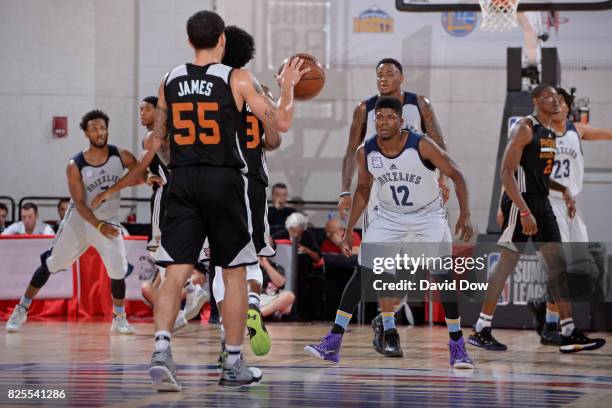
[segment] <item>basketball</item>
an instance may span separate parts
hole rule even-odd
[[[323,67],[314,56],[306,53],[300,53],[292,56],[284,61],[284,62],[278,71],[279,75],[286,63],[294,58],[300,58],[304,61],[302,65],[301,69],[310,68],[310,71],[303,75],[299,82],[294,86],[294,96],[296,100],[309,100],[319,94],[323,87],[325,82],[325,72]]]

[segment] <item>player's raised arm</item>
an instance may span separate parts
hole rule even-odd
[[[459,234],[460,238],[466,242],[470,240],[473,234],[473,228],[470,221],[469,194],[466,181],[458,166],[445,151],[440,148],[434,141],[427,137],[423,137],[419,144],[419,152],[422,158],[431,162],[443,174],[448,177],[453,181],[460,209],[460,213],[455,230],[455,234]]]
[[[78,213],[84,220],[93,226],[105,236],[111,238],[119,235],[119,230],[108,224],[98,219],[94,214],[92,210],[85,201],[86,195],[81,175],[77,165],[71,160],[67,167],[68,188],[73,202]]]
[[[364,102],[360,102],[354,110],[353,117],[349,133],[349,138],[342,164],[341,177],[341,191],[338,206],[339,214],[342,219],[346,218],[351,206],[352,202],[350,191],[352,180],[356,165],[356,150],[363,141],[365,136],[366,106]]]
[[[525,235],[532,235],[537,233],[537,226],[536,221],[520,192],[520,189],[515,174],[518,169],[525,146],[532,142],[533,136],[533,129],[528,119],[522,119],[512,130],[502,160],[500,176],[503,187],[514,204],[518,207],[522,226]]]
[[[282,132],[286,132],[290,129],[292,122],[294,106],[294,98],[293,89],[303,75],[311,69],[300,70],[303,60],[295,58],[285,65],[280,75],[281,94],[278,103],[274,104],[270,99],[265,96],[263,90],[257,81],[249,71],[245,70],[235,70],[231,77],[231,86],[237,106],[241,109],[244,101],[248,104],[254,114],[267,125],[271,128]]]
[[[575,126],[580,136],[584,140],[598,141],[607,140],[612,140],[612,128],[597,128],[586,124],[580,123],[574,123]]]
[[[367,171],[365,149],[363,145],[356,151],[356,158],[358,173],[358,183],[356,188],[343,243],[341,247],[346,255],[350,256],[352,252],[353,242],[353,234],[354,228],[359,218],[366,208],[369,198],[373,181],[373,176]]]

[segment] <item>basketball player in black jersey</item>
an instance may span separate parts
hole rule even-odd
[[[558,96],[554,87],[547,85],[540,85],[532,91],[532,99],[535,108],[533,114],[522,120],[512,129],[504,155],[501,168],[501,180],[505,191],[502,198],[502,210],[504,214],[503,232],[498,242],[501,249],[501,256],[490,278],[482,309],[473,334],[469,337],[469,344],[486,349],[502,351],[508,349],[491,335],[491,322],[498,299],[506,280],[517,264],[526,243],[530,237],[544,259],[548,268],[550,291],[558,306],[562,331],[560,351],[566,353],[598,349],[606,343],[604,339],[589,339],[576,327],[571,316],[571,303],[564,300],[566,270],[560,245],[561,237],[554,213],[548,198],[549,188],[561,191],[571,216],[575,210],[573,198],[568,188],[550,180],[556,150],[555,135],[552,129],[552,116],[560,111]]]
[[[154,146],[138,165],[146,167],[167,136],[170,140],[171,168],[166,216],[162,228],[162,241],[159,249],[165,256],[160,259],[168,266],[155,307],[155,347],[149,371],[156,390],[180,391],[170,348],[171,328],[178,309],[178,294],[197,260],[205,238],[209,239],[212,263],[222,267],[226,293],[222,313],[226,335],[226,350],[220,383],[224,386],[241,386],[259,382],[262,377],[261,370],[247,367],[241,354],[241,346],[245,328],[244,317],[247,313],[247,298],[245,265],[257,263],[257,255],[251,236],[252,226],[246,191],[247,178],[243,175],[248,171],[239,146],[239,136],[246,132],[241,112],[245,101],[257,117],[276,130],[287,131],[291,125],[293,113],[293,87],[309,69],[300,70],[303,61],[297,57],[286,64],[280,75],[281,95],[277,106],[265,97],[260,86],[248,70],[237,70],[221,64],[225,44],[224,21],[215,12],[201,11],[191,16],[186,25],[190,45],[194,48],[195,57],[192,63],[179,65],[166,75],[160,86],[153,133]]]
[[[404,80],[402,65],[396,60],[392,58],[384,58],[376,64],[376,79],[378,94],[358,104],[354,111],[347,146],[342,165],[341,190],[338,207],[341,218],[345,218],[352,205],[352,199],[350,191],[352,180],[356,167],[356,158],[355,153],[366,137],[371,137],[375,134],[374,121],[374,107],[378,98],[382,96],[389,96],[394,97],[402,102],[402,116],[405,127],[413,128],[428,135],[444,150],[446,145],[438,122],[431,103],[427,97],[403,91],[401,87]],[[372,322],[374,332],[373,345],[376,351],[382,354],[389,355],[401,354],[401,348],[398,342],[389,341],[392,344],[386,344],[384,333],[395,330],[394,319],[384,319],[380,313]],[[400,299],[380,298],[379,302],[382,313],[386,315],[393,314],[400,304]],[[440,173],[439,183],[443,202],[448,201],[449,191],[446,185],[444,176]],[[364,216],[364,229],[367,228],[368,212],[375,208],[376,203],[370,202]],[[351,278],[351,282],[359,285],[360,279]]]
[[[268,176],[265,155],[265,151],[274,150],[280,146],[281,140],[279,133],[264,123],[253,114],[245,102],[242,112],[246,133],[240,136],[240,143],[248,168],[248,194],[253,226],[253,243],[259,256],[272,256],[276,253],[269,244],[269,228],[267,224],[267,200],[266,189],[268,185]],[[248,305],[247,326],[249,334],[251,348],[256,355],[260,356],[268,353],[271,346],[270,339],[264,324],[260,309],[260,295],[263,278],[259,264],[247,266],[248,296]],[[226,43],[225,52],[222,63],[233,68],[241,69],[253,59],[255,51],[254,39],[248,32],[236,26],[229,26],[225,28]],[[223,277],[222,272],[215,275],[213,287],[213,291],[217,305],[221,311],[224,297]],[[222,356],[224,350],[223,327],[222,325]],[[268,89],[265,95],[272,99]],[[222,363],[222,357],[218,360]]]

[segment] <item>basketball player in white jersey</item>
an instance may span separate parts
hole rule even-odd
[[[348,257],[352,250],[353,230],[370,199],[372,183],[377,183],[376,198],[379,208],[372,218],[361,244],[388,243],[430,243],[448,247],[450,252],[451,236],[442,201],[435,171],[437,169],[453,180],[460,208],[460,214],[455,230],[467,242],[473,234],[470,220],[468,190],[463,176],[455,163],[437,144],[427,137],[410,129],[402,129],[402,103],[395,98],[382,96],[376,101],[375,112],[376,134],[357,149],[358,183],[342,248]],[[315,357],[338,363],[342,336],[352,316],[352,311],[359,301],[361,290],[359,281],[355,282],[355,274],[345,288],[333,328],[318,344],[307,345],[304,350]],[[473,363],[466,352],[460,325],[456,292],[442,289],[442,297],[449,333],[450,365],[455,368],[473,368]],[[396,347],[386,347],[400,343],[396,329],[385,330],[385,351],[395,349],[392,356],[402,356],[401,350]],[[439,274],[436,279],[445,278],[448,274]],[[383,313],[383,319],[392,317]]]
[[[376,134],[374,123],[374,109],[376,102],[380,96],[391,96],[401,101],[403,126],[425,133],[445,151],[446,145],[438,122],[431,103],[427,97],[404,91],[401,88],[404,78],[402,65],[396,60],[392,58],[384,58],[376,64],[377,88],[379,93],[358,104],[354,111],[350,129],[348,145],[343,159],[340,197],[338,208],[341,218],[345,219],[352,202],[350,189],[356,166],[355,152],[362,143]],[[383,325],[382,316],[378,315],[372,322],[374,332],[373,345],[378,352],[383,353],[383,332],[395,326],[393,322],[386,318],[387,326]],[[377,210],[377,204],[375,199],[371,199],[364,214],[363,223],[363,232],[367,230],[369,219]],[[449,192],[444,180],[444,176],[440,174],[439,184],[444,202],[448,199]],[[389,308],[397,309],[400,299],[390,301]],[[372,197],[376,197],[376,185],[373,185]]]
[[[109,199],[113,194],[117,194],[124,188],[133,186],[142,182],[146,179],[147,184],[151,185],[153,189],[153,194],[151,198],[151,227],[149,241],[146,248],[154,259],[161,237],[160,226],[162,222],[167,194],[167,182],[171,172],[168,168],[169,158],[169,146],[166,144],[155,154],[144,175],[135,170],[124,175],[119,181],[97,195],[91,202],[91,208],[95,209],[103,202]],[[173,328],[173,332],[185,327],[191,319],[195,318],[203,306],[210,298],[209,292],[200,285],[205,281],[206,266],[199,262],[194,269],[191,277],[187,281],[181,295],[184,300],[184,304],[177,315]],[[142,283],[141,287],[143,299],[150,305],[154,305],[158,290],[165,273],[165,268],[158,267],[152,279]],[[139,105],[141,124],[149,131],[153,130],[154,114],[158,99],[155,95],[143,98]],[[151,137],[144,137],[141,141],[142,149],[151,149]]]
[[[36,270],[24,295],[14,310],[6,326],[7,331],[18,332],[27,318],[27,311],[33,299],[46,282],[51,274],[68,268],[84,252],[91,246],[97,250],[105,266],[111,281],[114,315],[110,330],[122,334],[132,334],[136,331],[127,320],[124,307],[125,289],[125,278],[128,268],[128,264],[118,217],[120,198],[118,194],[111,195],[99,208],[92,210],[89,204],[95,195],[108,188],[119,179],[126,168],[130,169],[136,166],[136,159],[131,153],[108,144],[108,115],[98,110],[93,110],[83,116],[80,126],[89,141],[89,147],[72,158],[67,168],[68,185],[71,197],[70,207],[60,225],[51,249],[41,255],[41,266]]]
[[[552,117],[552,128],[556,134],[556,153],[551,174],[552,179],[563,186],[569,188],[572,196],[576,197],[582,190],[584,174],[584,157],[582,149],[582,140],[593,141],[612,140],[612,128],[596,128],[583,123],[574,123],[569,119],[573,103],[572,97],[565,89],[558,87],[560,111]],[[588,242],[588,232],[581,213],[577,207],[573,217],[568,213],[567,206],[560,191],[551,190],[549,198],[561,235],[561,241],[569,243]],[[544,321],[540,334],[542,344],[551,345],[559,345],[561,341],[558,322],[559,316],[556,306],[551,303],[547,303],[545,316],[538,316],[539,319]]]

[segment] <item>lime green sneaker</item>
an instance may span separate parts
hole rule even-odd
[[[263,356],[269,353],[271,346],[271,341],[268,333],[265,327],[261,313],[258,307],[250,303],[248,311],[246,324],[250,340],[250,346],[254,354],[258,356]]]

